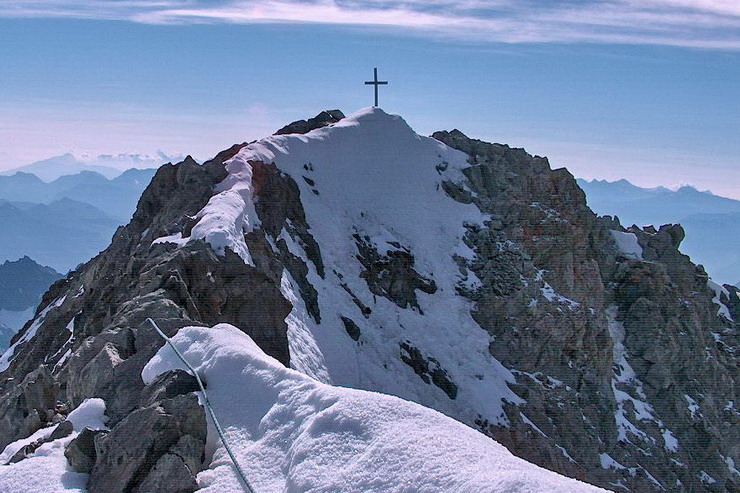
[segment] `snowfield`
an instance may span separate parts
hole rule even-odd
[[[208,396],[231,444],[256,493],[281,492],[508,492],[594,492],[602,490],[538,467],[514,456],[502,446],[484,435],[442,414],[399,398],[377,393],[327,385],[286,367],[262,351],[249,337],[231,325],[220,324],[212,328],[186,327],[171,340],[207,383]],[[209,428],[209,450],[212,454],[211,465],[197,476],[202,492],[239,493],[244,491],[214,430]],[[185,367],[169,346],[164,346],[141,372],[146,383],[167,370]]]

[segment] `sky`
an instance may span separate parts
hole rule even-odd
[[[625,178],[640,186],[678,186],[687,184],[740,200],[740,2],[733,0],[280,0],[3,0],[0,4],[0,171],[69,151],[81,154],[153,153],[188,154],[204,160],[235,143],[258,139],[295,120],[312,117],[322,110],[338,108],[348,114],[373,103],[372,88],[365,86],[375,66],[389,85],[380,88],[380,107],[401,116],[420,134],[456,127],[471,137],[508,144],[549,158],[553,167],[566,167],[577,177],[614,180]]]

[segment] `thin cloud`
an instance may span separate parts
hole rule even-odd
[[[413,35],[454,38],[465,41],[514,43],[583,42],[668,45],[700,48],[740,50],[740,2],[733,0],[557,0],[545,2],[537,0],[196,0],[5,0],[0,5],[0,17],[62,17],[119,20],[151,24],[235,23],[240,24],[271,23],[304,23],[385,28]]]

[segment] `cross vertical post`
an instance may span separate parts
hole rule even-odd
[[[375,95],[374,103],[374,107],[379,107],[378,100],[378,85],[388,85],[388,81],[378,81],[378,69],[374,67],[374,81],[365,81],[365,85],[374,85],[374,97]]]

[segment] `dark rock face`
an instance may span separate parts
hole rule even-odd
[[[358,341],[361,335],[361,331],[357,324],[351,319],[347,317],[342,316],[341,319],[344,325],[345,329],[347,333],[354,341]]]
[[[88,488],[92,493],[99,492],[114,493],[118,492],[141,491],[191,492],[198,488],[194,477],[200,470],[204,455],[206,432],[205,415],[194,394],[187,394],[170,399],[166,399],[154,405],[132,412],[109,433],[99,435],[95,437],[96,460],[91,472]]]
[[[384,297],[392,301],[401,308],[412,307],[419,309],[415,291],[419,290],[428,294],[436,293],[436,286],[434,281],[423,277],[413,269],[415,261],[413,255],[399,244],[389,246],[394,247],[385,255],[381,255],[378,251],[378,247],[372,244],[369,237],[354,236],[358,251],[357,258],[364,267],[361,277],[365,279],[371,292],[376,295]]]
[[[73,431],[73,424],[69,421],[64,421],[60,423],[48,437],[41,438],[34,441],[18,450],[7,462],[9,464],[18,462],[26,458],[35,452],[41,445],[69,436]]]
[[[412,368],[417,375],[427,384],[434,384],[447,394],[450,399],[455,399],[457,395],[457,385],[451,381],[447,372],[443,369],[435,358],[431,357],[425,357],[418,349],[407,342],[400,344],[401,353],[399,358]]]
[[[325,110],[315,117],[307,120],[299,120],[291,123],[280,129],[276,133],[276,135],[290,134],[293,133],[305,134],[312,130],[326,126],[338,122],[346,116],[339,110]]]
[[[180,395],[200,391],[196,378],[183,370],[173,370],[160,375],[146,387],[142,392],[139,403],[139,407],[148,407],[159,401],[166,399],[170,399]]]
[[[65,450],[65,455],[71,468],[77,472],[86,473],[90,473],[97,459],[97,453],[95,447],[95,438],[97,435],[106,432],[100,431],[96,431],[89,428],[84,428],[73,441],[72,440]]]
[[[17,385],[12,381],[6,383],[8,391],[2,395],[0,402],[0,445],[4,447],[10,442],[30,435],[41,428],[52,424],[57,395],[60,387],[44,365],[29,373]]]

